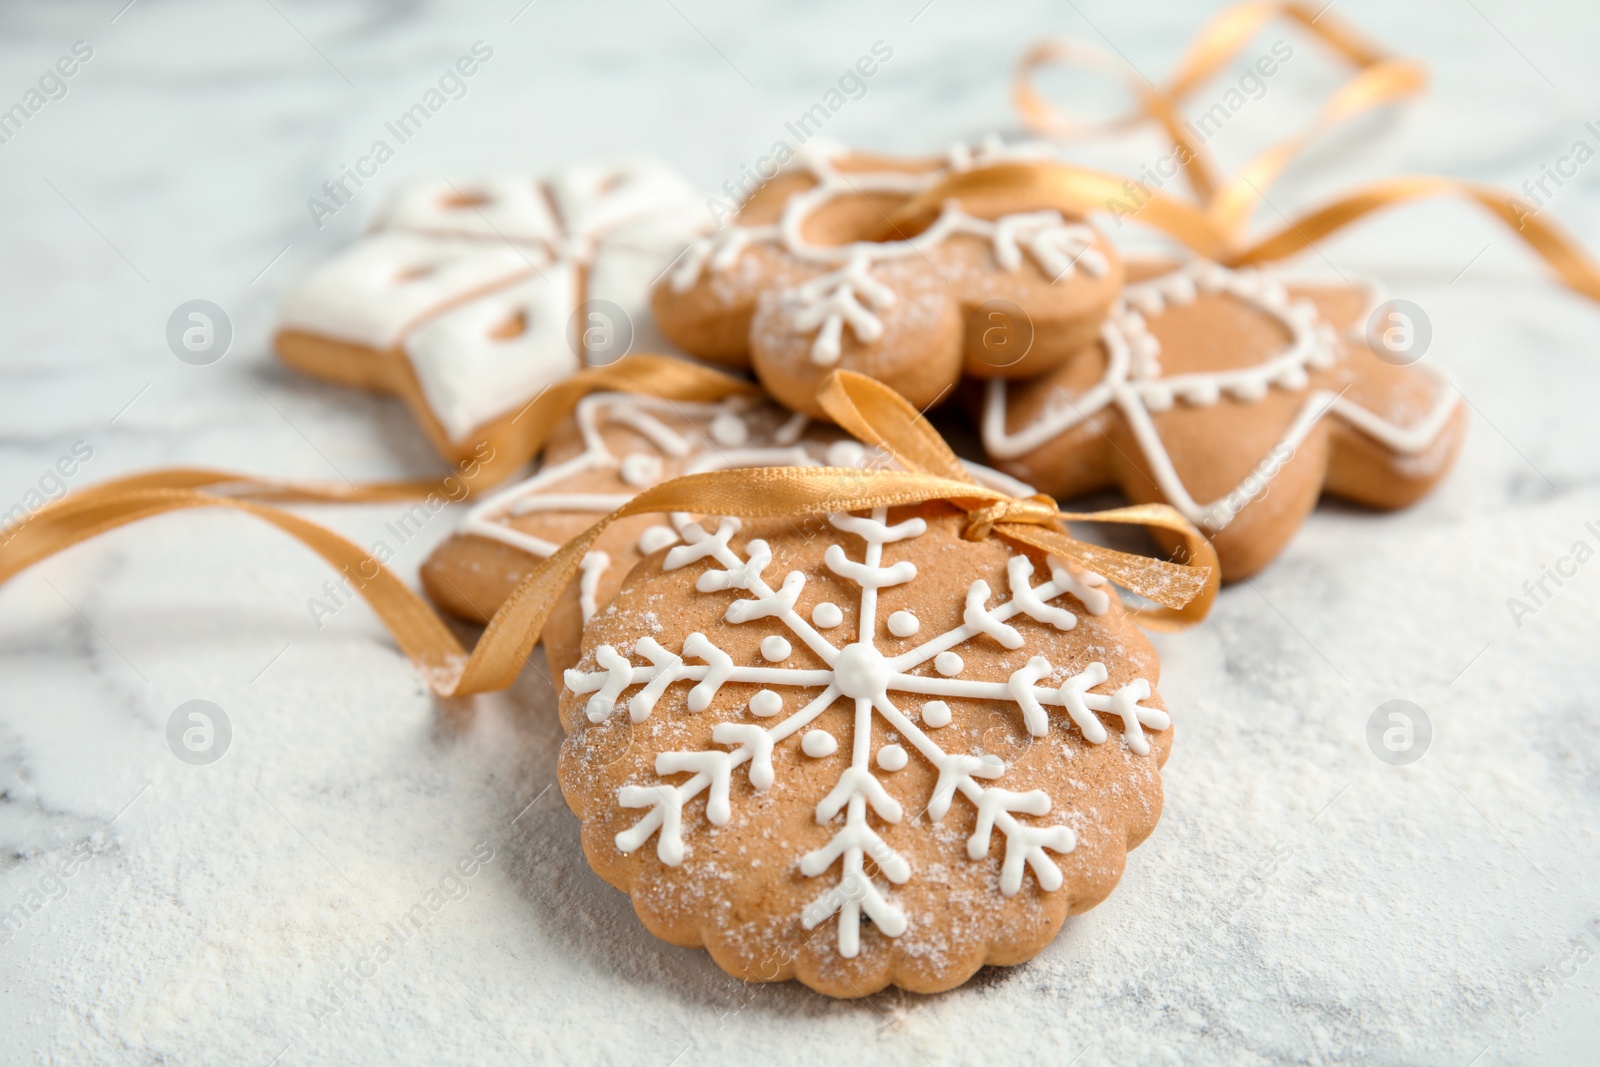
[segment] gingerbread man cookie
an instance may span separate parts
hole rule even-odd
[[[1117,486],[1136,502],[1167,501],[1211,537],[1227,580],[1250,576],[1272,561],[1324,492],[1376,508],[1403,508],[1427,493],[1448,471],[1464,434],[1466,414],[1453,388],[1432,368],[1385,363],[1368,345],[1361,330],[1375,297],[1368,289],[1344,285],[1290,285],[1275,273],[1229,270],[1202,260],[1174,269],[1148,267],[1132,282],[1102,327],[1100,340],[1058,370],[1029,383],[990,382],[982,416],[982,442],[992,462],[1060,498]]]
[[[792,527],[751,538],[730,518],[644,560],[585,631],[583,661],[564,675],[560,785],[583,826],[584,853],[598,874],[629,895],[646,929],[675,945],[702,946],[730,973],[746,980],[797,979],[828,996],[861,997],[891,984],[924,993],[952,988],[984,965],[1024,962],[1050,941],[1066,918],[1103,900],[1121,876],[1127,852],[1152,832],[1161,809],[1160,768],[1171,746],[1171,722],[1155,689],[1159,667],[1153,651],[1102,578],[997,539],[964,540],[967,518],[947,504],[830,516],[821,536]]]
[[[687,184],[658,163],[638,162],[617,166],[574,165],[542,181],[524,175],[496,175],[477,180],[419,182],[400,190],[378,218],[376,231],[296,285],[281,304],[275,347],[285,362],[320,378],[401,395],[440,453],[455,461],[469,457],[478,441],[496,442],[509,422],[546,387],[590,363],[612,361],[640,342],[654,348],[645,307],[651,282],[706,222]]]
[[[485,623],[512,590],[559,546],[644,489],[677,476],[714,470],[767,466],[894,466],[879,450],[866,448],[838,429],[749,396],[736,396],[717,403],[695,403],[607,391],[585,397],[547,445],[542,468],[532,477],[476,504],[452,536],[438,546],[421,568],[422,584],[434,602],[457,616]],[[578,579],[566,591],[546,625],[543,638],[549,664],[558,672],[576,663],[583,625],[614,596],[629,571],[640,558],[681,539],[695,520],[688,514],[633,516],[615,522],[582,561]],[[1014,495],[1027,496],[1034,490],[998,472],[972,465],[976,478]]]
[[[978,218],[953,200],[920,232],[879,239],[896,209],[959,170],[1031,156],[1021,149],[953,150],[947,160],[907,160],[846,153],[812,144],[784,171],[755,192],[730,225],[694,244],[655,288],[652,303],[662,333],[687,352],[735,367],[751,366],[774,398],[795,410],[822,417],[815,395],[822,380],[835,368],[853,369],[884,382],[922,409],[944,396],[963,373],[984,378],[1032,376],[1054,368],[1074,350],[1090,340],[1121,285],[1122,269],[1116,251],[1089,223],[1049,209]],[[1031,325],[1031,343],[994,344],[996,314],[1009,318],[1020,312]]]

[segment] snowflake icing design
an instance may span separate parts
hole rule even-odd
[[[826,548],[824,566],[859,587],[859,634],[841,647],[822,634],[842,621],[837,605],[818,604],[808,621],[795,609],[807,577],[792,570],[775,590],[764,576],[774,557],[766,541],[751,539],[742,560],[729,541],[741,527],[737,519],[722,518],[714,534],[694,525],[664,559],[663,570],[674,570],[708,558],[721,566],[702,572],[695,586],[702,593],[739,589],[752,595],[730,603],[723,618],[736,626],[768,620],[788,633],[768,633],[759,646],[767,666],[739,665],[703,633],[690,633],[677,653],[644,636],[631,651],[649,663],[639,666],[609,644],[595,648],[596,671],[568,670],[564,682],[576,694],[590,694],[584,714],[596,724],[618,711],[627,690],[641,686],[624,704],[633,722],[643,722],[673,682],[693,681],[685,702],[690,713],[705,711],[725,682],[759,685],[746,708],[756,722],[720,722],[711,737],[723,749],[660,752],[654,761],[657,776],[691,774],[680,784],[624,785],[617,794],[621,807],[645,810],[642,818],[614,838],[619,850],[633,853],[655,835],[660,862],[679,867],[688,851],[682,834],[684,805],[704,793],[708,822],[721,827],[732,819],[731,781],[739,767],[758,794],[775,783],[774,748],[796,737],[807,756],[829,756],[838,743],[824,731],[801,732],[839,698],[854,702],[849,764],[815,808],[818,824],[837,827],[827,845],[799,857],[800,872],[813,879],[840,865],[839,880],[816,897],[800,917],[808,931],[837,915],[837,951],[847,959],[859,954],[862,913],[888,937],[906,931],[907,917],[865,868],[869,857],[889,884],[906,884],[914,870],[869,824],[868,811],[887,824],[900,824],[907,814],[875,773],[871,759],[874,716],[879,716],[938,771],[927,814],[941,822],[959,794],[976,809],[976,825],[966,845],[969,860],[987,857],[995,830],[1005,839],[999,887],[1008,898],[1020,891],[1026,866],[1045,892],[1061,888],[1064,875],[1048,853],[1071,853],[1077,840],[1069,826],[1026,821],[1050,814],[1051,798],[1041,789],[1015,793],[997,784],[1008,768],[998,757],[945,751],[929,734],[951,721],[945,698],[988,701],[1013,706],[1033,738],[1049,732],[1048,707],[1061,707],[1092,745],[1109,739],[1097,711],[1121,717],[1126,745],[1141,756],[1151,750],[1143,729],[1166,730],[1171,722],[1165,711],[1140,703],[1152,694],[1148,681],[1138,678],[1105,695],[1088,691],[1109,678],[1105,665],[1095,661],[1054,688],[1039,685],[1054,669],[1040,654],[1002,680],[968,679],[956,649],[976,640],[992,640],[1013,651],[1027,642],[1008,621],[1023,615],[1065,632],[1076,626],[1076,615],[1049,602],[1071,593],[1095,616],[1109,611],[1111,593],[1103,577],[1049,559],[1050,580],[1032,585],[1035,567],[1028,557],[1013,553],[1008,562],[1009,598],[991,608],[994,592],[985,580],[974,580],[966,593],[963,623],[895,656],[876,648],[878,590],[914,581],[918,568],[910,559],[883,566],[883,546],[920,537],[928,527],[921,517],[890,524],[881,507],[867,517],[831,514],[832,526],[865,542],[861,560],[852,559],[837,541]],[[791,638],[803,644],[827,665],[819,670],[781,667],[792,652]],[[773,727],[760,724],[785,710],[781,689],[817,692]],[[908,762],[904,748],[888,744],[877,753],[878,769],[892,773]],[[909,638],[919,625],[911,612],[897,611],[886,621],[891,634]],[[918,724],[894,702],[896,692],[929,698]],[[908,673],[931,661],[935,676]]]

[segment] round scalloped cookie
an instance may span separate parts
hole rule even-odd
[[[1160,769],[1173,733],[1158,693],[1158,658],[1101,579],[995,540],[966,541],[963,517],[948,505],[932,504],[862,517],[833,517],[818,530],[751,528],[725,519],[716,532],[645,558],[585,632],[583,659],[563,680],[560,780],[592,868],[631,898],[643,925],[670,944],[705,947],[720,967],[746,981],[796,979],[829,996],[858,998],[892,985],[925,993],[953,988],[986,964],[1017,964],[1040,952],[1070,915],[1104,900],[1121,876],[1127,851],[1151,834],[1161,810]]]

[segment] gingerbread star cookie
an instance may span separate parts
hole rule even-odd
[[[731,224],[696,242],[654,289],[652,304],[662,333],[687,352],[735,367],[751,366],[773,398],[795,410],[822,418],[815,396],[824,377],[838,367],[879,378],[921,409],[939,400],[963,373],[982,378],[1024,377],[1050,370],[1092,337],[1122,283],[1122,267],[1114,248],[1087,222],[1050,209],[979,218],[952,200],[922,231],[881,238],[896,209],[957,171],[1032,155],[1020,148],[954,149],[946,159],[913,160],[849,153],[812,144],[803,149],[792,166],[755,191]],[[1018,316],[1031,325],[1029,344],[999,342]]]
[[[1368,345],[1361,331],[1375,296],[1363,286],[1291,284],[1271,272],[1231,271],[1202,260],[1173,269],[1148,267],[1130,284],[1102,327],[1099,341],[1050,374],[1026,383],[989,382],[982,417],[982,441],[991,462],[1061,499],[1116,486],[1134,500],[1169,502],[1212,539],[1227,580],[1252,576],[1276,556],[1324,492],[1370,507],[1398,509],[1426,494],[1447,472],[1460,446],[1467,418],[1459,396],[1439,374],[1425,365],[1399,366],[1383,360]]]
[[[1121,876],[1127,851],[1151,834],[1162,808],[1159,769],[1171,748],[1171,723],[1157,692],[1158,659],[1102,578],[997,539],[965,540],[966,518],[946,503],[829,517],[821,532],[781,529],[757,537],[729,518],[645,559],[585,631],[582,661],[564,675],[560,783],[581,824],[585,855],[598,874],[629,895],[645,928],[672,944],[705,947],[720,967],[746,981],[796,979],[829,996],[857,997],[894,985],[923,993],[950,989],[987,964],[1018,964],[1043,949],[1067,917],[1104,900]]]
[[[757,466],[893,466],[879,450],[866,448],[838,429],[753,397],[738,395],[716,403],[696,403],[605,391],[585,397],[551,438],[538,473],[476,504],[458,529],[432,553],[421,569],[422,584],[436,604],[463,618],[484,623],[523,579],[562,544],[646,488],[682,474]],[[583,625],[613,597],[631,568],[644,556],[680,540],[696,518],[681,514],[632,516],[613,523],[581,563],[578,579],[566,590],[545,627],[543,642],[552,669],[560,671],[576,663]],[[972,464],[974,477],[1014,495],[1027,496],[1034,490],[998,472]]]
[[[541,180],[525,175],[493,175],[482,179],[423,181],[401,189],[379,216],[376,231],[299,283],[281,302],[275,346],[282,360],[310,374],[340,383],[399,394],[440,453],[456,462],[469,458],[480,441],[496,445],[511,420],[547,386],[593,362],[610,362],[634,346],[656,347],[645,310],[651,281],[708,221],[689,187],[671,171],[651,161],[614,166],[576,165]]]

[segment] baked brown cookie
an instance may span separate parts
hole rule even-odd
[[[1290,283],[1272,272],[1230,270],[1199,260],[1131,283],[1101,328],[1100,339],[1052,373],[1025,383],[991,382],[984,400],[981,437],[990,462],[1061,499],[1115,487],[1137,502],[1168,502],[1208,535],[1218,551],[1225,580],[1252,576],[1276,556],[1324,492],[1379,509],[1408,506],[1429,491],[1448,471],[1464,435],[1466,412],[1453,388],[1431,367],[1392,365],[1370,348],[1361,330],[1375,299],[1371,290],[1356,286]]]
[[[434,602],[458,617],[485,624],[513,589],[559,546],[644,489],[683,474],[744,467],[777,466],[894,466],[879,450],[866,448],[839,429],[750,396],[736,396],[717,403],[695,403],[606,391],[585,397],[552,437],[537,474],[476,504],[456,531],[436,548],[420,569],[422,584]],[[543,641],[551,668],[559,672],[576,663],[584,623],[614,596],[630,569],[645,555],[678,541],[695,517],[677,514],[632,516],[613,523],[583,560],[578,578],[566,589],[545,627]],[[1022,497],[1034,490],[994,471],[972,465],[973,474],[988,485]]]
[[[597,873],[630,896],[644,926],[673,945],[704,946],[723,970],[746,980],[796,979],[831,997],[860,997],[892,984],[924,993],[952,988],[986,964],[1019,964],[1046,946],[1066,918],[1103,900],[1121,876],[1127,852],[1152,832],[1161,811],[1160,768],[1171,746],[1170,721],[1156,692],[1158,659],[1102,578],[997,539],[964,540],[967,519],[948,504],[931,505],[748,529],[732,518],[644,559],[585,630],[582,661],[563,676],[560,781],[569,805],[582,821],[584,853]]]
[[[559,546],[646,488],[682,474],[741,467],[810,465],[855,466],[869,462],[868,451],[843,432],[751,397],[738,396],[716,403],[694,403],[608,391],[584,398],[547,444],[541,469],[533,477],[505,489],[475,505],[457,530],[434,550],[421,568],[422,585],[434,602],[457,616],[485,624],[512,590]],[[566,590],[545,626],[543,641],[551,668],[559,672],[576,662],[584,622],[612,598],[633,565],[646,554],[679,541],[691,515],[636,515],[613,523],[582,562],[578,578]]]
[[[589,364],[613,362],[631,348],[659,348],[646,311],[650,283],[708,222],[690,187],[661,164],[639,161],[621,165],[574,165],[541,180],[525,174],[417,182],[402,188],[379,216],[377,230],[314,272],[284,296],[274,345],[283,361],[318,378],[399,395],[441,455],[459,463],[485,441],[501,452],[512,421],[544,388]]]
[[[919,232],[882,235],[896,209],[952,174],[972,167],[1031,156],[1014,149],[954,150],[947,159],[894,159],[807,145],[794,164],[757,190],[729,226],[695,243],[655,288],[651,302],[662,332],[684,351],[734,367],[751,366],[773,398],[793,409],[823,418],[815,396],[825,376],[838,367],[883,380],[921,410],[939,400],[963,374],[984,378],[1032,376],[1052,369],[1092,337],[1122,283],[1122,268],[1114,247],[1087,222],[1050,209],[980,218],[953,200]],[[1026,342],[1012,335],[1018,316],[1031,325]]]

